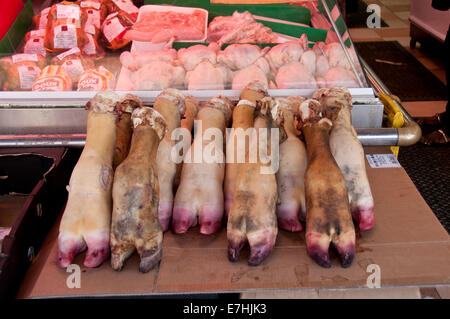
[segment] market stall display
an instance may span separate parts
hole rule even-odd
[[[4,91],[22,90],[19,99],[27,98],[45,112],[50,105],[57,114],[60,103],[69,111],[76,108],[80,114],[69,119],[76,123],[58,136],[77,134],[84,148],[68,187],[68,201],[63,214],[57,246],[52,255],[62,269],[84,257],[84,267],[121,270],[113,276],[127,278],[130,270],[153,274],[152,269],[173,261],[174,251],[162,249],[172,241],[180,241],[192,248],[188,233],[201,232],[206,243],[221,238],[215,243],[234,265],[242,266],[239,256],[246,243],[250,246],[249,265],[265,269],[267,263],[277,262],[276,247],[281,229],[301,234],[306,220],[306,252],[321,266],[329,267],[333,260],[327,255],[330,242],[338,249],[343,267],[349,267],[359,250],[355,232],[374,228],[374,204],[361,145],[352,123],[357,127],[356,111],[360,110],[365,123],[376,117],[380,124],[359,124],[359,128],[381,127],[382,106],[369,88],[355,48],[327,42],[309,26],[301,26],[308,31],[282,39],[264,23],[261,11],[234,11],[220,15],[192,7],[189,13],[172,6],[144,6],[137,8],[128,0],[60,2],[34,17],[33,28],[16,49],[27,54],[28,59],[5,57],[0,64]],[[235,129],[278,129],[279,135],[249,134],[249,144],[240,145],[224,139],[229,126]],[[236,159],[240,152],[247,159],[257,147],[271,151],[254,163],[228,163],[229,154]],[[267,174],[260,174],[276,145],[280,156],[274,159],[280,168]],[[4,104],[22,105],[8,92],[0,92]],[[328,118],[309,125],[305,124],[310,115]],[[96,93],[113,90],[133,92],[122,97],[111,92]],[[204,157],[212,150],[221,150],[210,161]],[[378,107],[378,116],[367,116],[372,106]],[[323,149],[316,139],[328,142],[331,148]],[[312,180],[319,181],[328,192],[318,189]],[[181,141],[173,138],[180,128],[183,132]],[[338,87],[351,88],[342,97]],[[110,60],[119,66],[120,72],[114,72]],[[327,155],[318,162],[314,152]],[[175,152],[181,160],[175,163],[172,156]],[[86,104],[90,110],[84,113],[80,108]],[[111,264],[105,262],[111,255]]]

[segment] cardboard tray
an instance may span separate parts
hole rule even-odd
[[[64,205],[67,197],[67,191],[55,185],[63,185],[69,182],[71,170],[76,162],[77,156],[72,156],[73,152],[79,156],[79,151],[68,152],[65,148],[39,149],[0,149],[1,169],[6,178],[0,181],[0,226],[11,227],[9,233],[4,239],[0,248],[0,298],[11,297],[15,295],[32,260],[38,253],[42,243],[57,219],[60,211]]]
[[[238,262],[232,263],[227,260],[227,244],[225,228],[211,236],[200,235],[197,227],[182,235],[174,235],[170,231],[164,234],[162,262],[146,275],[138,272],[139,257],[134,253],[121,272],[116,272],[110,267],[109,260],[97,269],[89,269],[82,265],[84,254],[79,255],[73,262],[81,266],[81,288],[68,288],[66,282],[71,274],[56,266],[58,223],[54,226],[29,270],[18,294],[18,298],[33,298],[91,296],[129,296],[192,293],[243,292],[279,289],[328,288],[350,288],[365,287],[370,273],[366,271],[369,264],[378,264],[381,270],[381,287],[411,285],[450,284],[450,238],[402,168],[374,169],[368,166],[367,170],[375,201],[376,226],[373,230],[357,234],[357,253],[352,265],[348,269],[341,268],[336,256],[332,257],[332,269],[319,268],[306,254],[304,233],[290,233],[280,229],[275,250],[261,265],[254,267],[247,266],[248,248],[244,248]],[[389,153],[388,147],[366,148],[366,153]]]

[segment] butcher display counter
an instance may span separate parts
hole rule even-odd
[[[145,296],[172,294],[238,293],[284,289],[379,287],[410,285],[440,285],[450,283],[448,248],[450,244],[448,235],[433,215],[402,168],[378,168],[377,156],[369,165],[364,155],[380,154],[395,164],[395,159],[386,146],[415,144],[421,136],[420,128],[358,55],[334,0],[302,1],[292,5],[232,5],[200,0],[163,2],[177,7],[158,6],[158,1],[145,1],[145,5],[137,8],[129,0],[92,1],[62,2],[49,9],[40,8],[31,13],[31,1],[18,9],[19,17],[6,35],[7,41],[1,43],[5,56],[0,63],[3,89],[0,93],[0,146],[6,155],[9,149],[16,154],[46,147],[57,149],[53,171],[58,178],[43,178],[30,195],[15,221],[9,221],[10,232],[5,238],[0,257],[2,294],[17,292],[20,298],[87,296]],[[83,266],[84,252],[66,264],[57,246],[62,214],[83,202],[73,199],[70,205],[65,190],[82,148],[86,149],[86,137],[89,109],[95,109],[101,96],[115,100],[114,94],[97,95],[97,91],[114,91],[131,104],[139,104],[152,119],[136,123],[155,125],[153,110],[164,113],[165,105],[157,105],[157,97],[165,93],[170,101],[179,99],[179,95],[206,103],[206,109],[213,104],[253,103],[240,95],[255,79],[262,85],[261,90],[276,99],[285,97],[310,98],[321,88],[348,87],[352,100],[346,109],[351,110],[351,121],[364,148],[363,160],[372,192],[377,223],[374,229],[356,232],[355,260],[338,266],[336,253],[331,252],[330,268],[319,267],[307,254],[305,232],[291,232],[280,229],[272,253],[256,267],[247,265],[249,254],[246,248],[233,264],[227,259],[227,232],[224,226],[211,235],[201,235],[197,226],[182,234],[170,230],[163,233],[161,261],[152,269],[148,270],[134,253],[124,266],[108,258],[100,265],[94,265],[106,251],[90,252]],[[90,26],[80,18],[87,7],[87,15],[97,12],[104,15],[100,28]],[[183,30],[174,22],[157,32],[166,16],[188,19],[193,24]],[[46,227],[33,230],[39,234],[27,237],[27,233],[41,216],[47,216]],[[111,182],[109,166],[101,165],[101,182],[105,185]],[[98,138],[110,133],[107,120],[99,124]],[[44,47],[45,59],[38,53],[24,50],[30,38],[33,50]],[[85,36],[92,52],[81,46],[68,48]],[[37,32],[43,16],[47,17],[44,36]],[[97,140],[102,153],[111,150],[111,141],[103,145]],[[65,37],[72,27],[76,35],[71,43]],[[152,145],[163,129],[153,131]],[[90,175],[77,173],[75,179],[82,180]],[[47,186],[42,197],[38,194],[43,185]],[[165,91],[169,87],[180,91]],[[132,175],[123,173],[125,180]],[[53,202],[51,194],[59,197]],[[206,177],[203,188],[210,180]]]
[[[353,98],[352,121],[364,145],[412,145],[420,138],[420,129],[397,101],[390,99],[387,90],[380,89],[381,83],[358,56],[334,1],[303,1],[290,6],[286,4],[266,5],[229,5],[210,3],[204,0],[186,1],[171,1],[165,3],[184,7],[180,13],[187,15],[191,7],[198,7],[209,22],[201,24],[204,34],[198,36],[196,42],[183,33],[189,40],[181,40],[180,30],[152,35],[168,41],[155,44],[126,38],[142,40],[145,17],[168,7],[155,6],[159,1],[145,1],[145,7],[129,9],[137,22],[131,27],[121,20],[129,14],[109,1],[104,1],[106,10],[117,10],[108,16],[100,27],[85,24],[86,47],[67,49],[49,49],[45,47],[59,39],[57,34],[46,32],[52,28],[40,29],[44,17],[49,14],[49,9],[37,8],[31,24],[32,8],[29,0],[1,43],[3,53],[1,78],[4,91],[0,92],[0,147],[52,147],[56,146],[83,147],[85,138],[85,127],[87,112],[83,109],[85,104],[94,94],[93,90],[110,89],[133,92],[147,104],[152,104],[159,90],[168,87],[176,87],[203,101],[219,93],[236,100],[245,81],[262,77],[269,87],[271,96],[299,95],[309,98],[316,87],[348,86]],[[400,125],[392,126],[392,121],[383,121],[384,107],[378,94],[384,92],[382,100],[386,106],[387,120],[395,115],[403,118]],[[195,46],[205,41],[210,42],[196,52],[202,57],[209,48],[212,65],[195,56]],[[95,3],[81,1],[81,16],[96,9]],[[243,21],[250,21],[246,29],[228,30],[230,24],[240,25]],[[259,43],[259,51],[245,44],[226,44],[259,41],[272,43]],[[165,51],[164,57],[148,54],[148,50]],[[235,34],[245,34],[258,34],[260,38],[240,37]],[[111,34],[108,26],[118,23],[120,27]],[[71,47],[74,43],[64,38],[62,46]],[[54,24],[65,26],[65,19],[55,19]],[[168,79],[166,75],[155,80],[155,73],[160,74],[173,74]],[[297,47],[285,50],[294,41]],[[241,15],[236,10],[250,10]],[[67,75],[56,74],[67,69]],[[172,65],[165,62],[177,59]],[[97,4],[102,14],[103,5]],[[89,32],[95,31],[95,40]],[[198,61],[187,64],[184,60]],[[56,8],[51,17],[59,13]],[[240,59],[242,63],[236,64],[235,59]],[[74,5],[70,1],[66,7]],[[276,46],[276,42],[285,44]],[[156,63],[162,59],[165,63]],[[306,50],[308,54],[300,54]]]

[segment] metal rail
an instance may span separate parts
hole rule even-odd
[[[389,145],[408,146],[413,145],[420,140],[422,133],[420,126],[416,123],[410,115],[400,103],[394,100],[394,103],[398,106],[404,117],[406,123],[404,127],[400,128],[390,128],[374,129],[377,131],[372,131],[369,129],[357,129],[358,137],[364,145]],[[369,80],[377,92],[381,92],[388,95],[392,95],[389,90],[377,76],[364,60],[360,59],[363,67],[365,70]],[[390,142],[395,142],[394,144],[390,144]],[[395,134],[397,137],[394,139]]]

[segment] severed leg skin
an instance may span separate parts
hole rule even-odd
[[[146,273],[159,262],[162,256],[162,246],[163,232],[159,222],[158,213],[159,189],[156,160],[157,152],[160,141],[164,136],[167,130],[164,118],[154,109],[147,107],[143,107],[135,110],[132,114],[132,119],[134,127],[130,151],[128,156],[118,167],[115,172],[113,188],[113,208],[111,228],[111,264],[113,269],[119,271],[123,268],[124,262],[136,249],[140,256],[139,272]]]
[[[226,162],[224,186],[225,208],[226,215],[227,217],[233,200],[233,195],[236,177],[241,163],[245,161],[245,157],[248,151],[249,143],[251,132],[248,128],[253,128],[254,122],[254,112],[256,104],[256,101],[261,99],[267,95],[267,89],[262,82],[252,82],[244,88],[240,97],[240,101],[233,111],[232,129],[230,134],[227,139],[226,152],[227,157]]]
[[[282,118],[284,131],[286,132],[287,138],[280,146],[280,158],[279,169],[276,175],[278,188],[279,200],[277,207],[277,214],[279,227],[288,231],[295,232],[301,231],[303,228],[300,220],[306,220],[305,188],[304,183],[304,179],[307,163],[306,149],[304,144],[298,137],[299,134],[295,127],[295,116],[299,106],[305,99],[301,97],[293,97],[295,96],[284,99],[278,99]]]
[[[374,202],[366,171],[364,152],[362,145],[358,138],[355,130],[352,125],[351,120],[352,99],[348,89],[344,88],[319,89],[313,97],[317,99],[322,103],[329,107],[339,104],[342,108],[333,122],[333,126],[330,136],[330,145],[331,151],[346,180],[347,190],[349,198],[350,207],[353,217],[359,225],[359,229],[363,231],[373,228],[375,223],[374,212]]]
[[[173,89],[166,89],[158,95],[154,104],[154,108],[165,118],[168,130],[163,139],[159,144],[156,160],[158,171],[158,177],[160,190],[159,207],[158,212],[160,221],[163,231],[168,231],[172,215],[173,201],[173,190],[177,167],[177,163],[172,159],[171,152],[176,142],[175,140],[172,140],[172,133],[175,129],[180,128],[181,118],[185,112],[185,97],[179,90]]]
[[[305,176],[306,204],[307,208],[306,231],[306,242],[308,255],[321,266],[327,268],[331,266],[328,250],[332,241],[341,259],[341,267],[348,267],[352,263],[355,252],[355,231],[349,207],[345,180],[338,166],[331,153],[329,142],[329,136],[332,125],[330,118],[334,119],[340,107],[328,108],[315,100],[307,100],[301,104],[299,109],[301,129],[306,140],[308,160],[308,164]]]
[[[132,134],[132,129],[131,114],[135,108],[142,106],[138,100],[134,96],[130,94],[126,94],[121,98],[120,103],[122,106],[122,113],[119,119],[116,124],[116,143],[113,160],[113,169],[115,170],[118,165],[127,157],[129,150]]]
[[[181,181],[175,196],[172,223],[172,228],[175,233],[185,233],[190,228],[200,224],[200,234],[212,234],[221,227],[224,210],[223,185],[225,165],[225,160],[223,152],[223,138],[226,125],[230,121],[232,112],[232,101],[220,95],[201,105],[200,109],[197,115],[197,126],[194,141],[184,159],[181,175]],[[210,132],[215,135],[207,136]]]
[[[116,140],[116,123],[120,97],[112,92],[102,92],[97,94],[85,106],[90,110],[88,115],[86,144],[80,157],[72,173],[68,188],[69,193],[68,199],[59,230],[57,260],[58,265],[63,268],[69,266],[76,255],[88,248],[84,263],[85,267],[98,267],[109,255],[109,240],[111,213],[111,190],[113,178],[113,171],[112,167],[114,151]]]
[[[268,111],[258,111],[259,113],[255,120],[253,135],[251,139],[250,156],[255,152],[260,154],[256,162],[248,161],[240,165],[235,183],[234,196],[227,223],[228,253],[229,260],[233,262],[238,260],[241,250],[247,241],[250,249],[249,265],[254,266],[259,265],[271,252],[275,244],[278,231],[276,212],[276,206],[278,198],[275,172],[262,171],[262,167],[268,168],[269,162],[275,160],[271,148],[271,128],[276,127]],[[261,136],[261,129],[268,129],[266,136]],[[260,149],[265,150],[268,154],[261,156]],[[275,143],[279,143],[278,139]]]
[[[186,130],[188,134],[185,135],[190,138],[182,141],[183,144],[182,149],[187,150],[190,148],[192,140],[192,132],[194,125],[194,120],[197,115],[199,107],[199,101],[194,97],[189,95],[185,95],[185,111],[184,118],[181,119],[181,125],[180,123],[181,128]],[[179,186],[181,175],[181,171],[183,164],[182,162],[177,164],[177,170],[176,175],[174,181],[174,193]],[[183,159],[186,154],[180,152],[180,157],[181,155]]]

